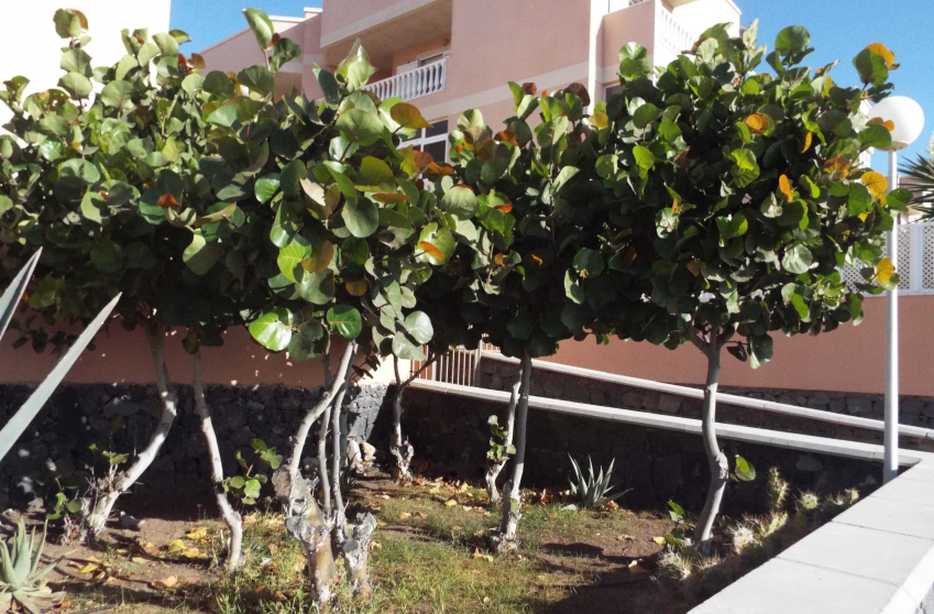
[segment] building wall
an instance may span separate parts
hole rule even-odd
[[[722,362],[721,385],[745,388],[859,392],[872,394],[884,392],[886,300],[874,296],[864,301],[865,320],[858,326],[847,324],[832,332],[815,337],[804,336],[790,337],[774,334],[774,359],[755,371],[724,352]],[[590,340],[578,343],[571,341],[563,343],[552,360],[566,364],[676,383],[697,384],[704,382],[706,365],[704,358],[693,346],[687,345],[673,351],[646,343],[629,343],[616,340],[607,345],[599,345]],[[914,295],[900,297],[900,394],[934,397],[934,380],[930,357],[934,341],[931,310],[934,297]]]

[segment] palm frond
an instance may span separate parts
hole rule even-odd
[[[909,203],[911,207],[920,213],[926,218],[934,218],[934,157],[925,157],[920,155],[901,167],[900,171],[903,176],[909,179],[910,189],[913,195]]]

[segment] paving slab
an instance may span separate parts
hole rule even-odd
[[[880,498],[874,496],[870,496],[834,518],[833,522],[846,524],[899,534],[934,539],[934,506]]]

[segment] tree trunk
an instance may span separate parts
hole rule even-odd
[[[369,578],[368,557],[373,534],[377,526],[376,518],[370,513],[357,514],[355,522],[347,525],[347,537],[340,546],[348,571],[354,593],[357,597],[367,599],[371,594],[372,590]]]
[[[708,366],[702,418],[702,435],[710,473],[710,482],[704,507],[699,517],[695,530],[695,541],[702,552],[710,553],[712,546],[712,532],[714,523],[718,514],[729,475],[729,466],[726,456],[719,448],[716,432],[716,400],[719,379],[720,363],[720,343],[715,339],[706,344],[705,352],[708,360]]]
[[[402,424],[403,405],[402,401],[405,390],[409,382],[400,382],[397,374],[397,386],[393,402],[393,434],[390,451],[395,461],[393,469],[393,476],[396,481],[401,482],[411,481],[413,478],[410,467],[414,454],[414,448],[408,440],[403,437]]]
[[[332,518],[331,485],[329,475],[329,470],[327,450],[327,440],[334,403],[332,398],[323,414],[318,428],[317,439],[317,464],[319,488],[321,495],[321,503],[324,516],[328,518]],[[337,396],[340,396],[340,391],[344,389],[342,385],[337,390]]]
[[[521,366],[522,370],[520,391],[517,409],[516,440],[516,453],[513,460],[512,475],[506,487],[507,494],[503,499],[503,509],[500,530],[496,540],[496,549],[501,552],[513,550],[517,547],[517,534],[518,524],[521,517],[521,496],[520,492],[526,449],[526,431],[532,367],[530,357],[527,351],[523,355]]]
[[[177,398],[170,386],[164,355],[164,329],[158,325],[154,330],[146,331],[156,376],[156,386],[160,397],[161,409],[159,420],[147,446],[140,452],[129,467],[93,484],[92,491],[82,502],[82,539],[97,540],[106,529],[106,524],[119,497],[131,488],[153,462],[165,441],[177,415]]]
[[[289,464],[274,472],[272,483],[285,513],[285,525],[289,533],[301,543],[306,559],[309,591],[315,606],[320,609],[326,607],[335,596],[331,586],[336,575],[336,566],[332,544],[334,524],[331,512],[323,514],[314,496],[314,483],[301,476],[301,457],[310,429],[319,418],[333,406],[345,384],[343,374],[349,370],[355,350],[353,344],[348,344],[342,356],[337,377],[330,377],[329,366],[325,366],[326,378],[322,396],[308,411],[299,426],[293,439]],[[327,479],[326,449],[323,463],[319,457],[319,477]],[[323,419],[319,434],[323,431],[326,438],[326,423]]]
[[[510,401],[507,409],[506,430],[506,439],[504,444],[506,447],[513,445],[516,415],[516,408],[523,377],[523,369],[520,368],[516,375],[516,378],[511,389]],[[491,461],[486,473],[485,479],[487,492],[490,499],[491,503],[495,504],[499,503],[501,498],[496,483],[500,473],[508,462],[508,457],[498,461]]]
[[[200,349],[193,356],[193,391],[195,409],[201,423],[201,430],[207,446],[211,469],[211,479],[217,505],[222,517],[230,532],[230,539],[227,556],[226,567],[227,571],[232,572],[240,568],[242,561],[242,545],[243,529],[241,516],[233,507],[228,499],[224,483],[224,473],[220,450],[209,407],[205,397]]]
[[[413,381],[427,368],[434,362],[436,356],[430,349],[427,358],[415,373],[411,373],[406,380],[402,380],[399,370],[398,358],[393,356],[396,385],[396,390],[393,402],[393,435],[389,451],[396,461],[393,470],[394,479],[400,482],[412,480],[411,465],[414,455],[414,446],[403,436],[402,423],[402,418],[404,411],[402,403],[403,395],[409,384]]]
[[[336,375],[342,381],[343,385],[335,398],[331,413],[332,456],[331,461],[331,486],[334,508],[333,512],[335,539],[338,544],[342,544],[346,537],[345,529],[347,523],[343,500],[341,480],[343,465],[342,460],[342,433],[341,422],[343,403],[350,381],[352,370],[350,366],[352,361],[347,364],[345,369]],[[356,344],[352,342],[348,346],[352,357],[356,352]]]

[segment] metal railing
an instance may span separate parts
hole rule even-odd
[[[459,347],[447,353],[437,357],[430,365],[423,369],[423,363],[416,361],[412,361],[410,374],[417,375],[416,379],[441,382],[471,387],[475,385],[477,371],[483,350],[479,348],[473,350]]]
[[[436,93],[445,89],[447,76],[447,56],[439,60],[367,85],[364,88],[383,100],[392,97],[397,97],[404,101],[411,100]]]
[[[717,396],[718,402],[722,404],[762,411],[769,413],[807,419],[878,432],[884,432],[885,426],[883,421],[793,405],[720,392]],[[617,374],[533,359],[533,368],[598,381],[628,386],[695,399],[703,399],[704,393],[702,389]],[[934,430],[905,424],[899,426],[899,435],[924,440],[934,440]],[[504,362],[518,364],[518,360],[491,352],[484,352],[483,357]]]

